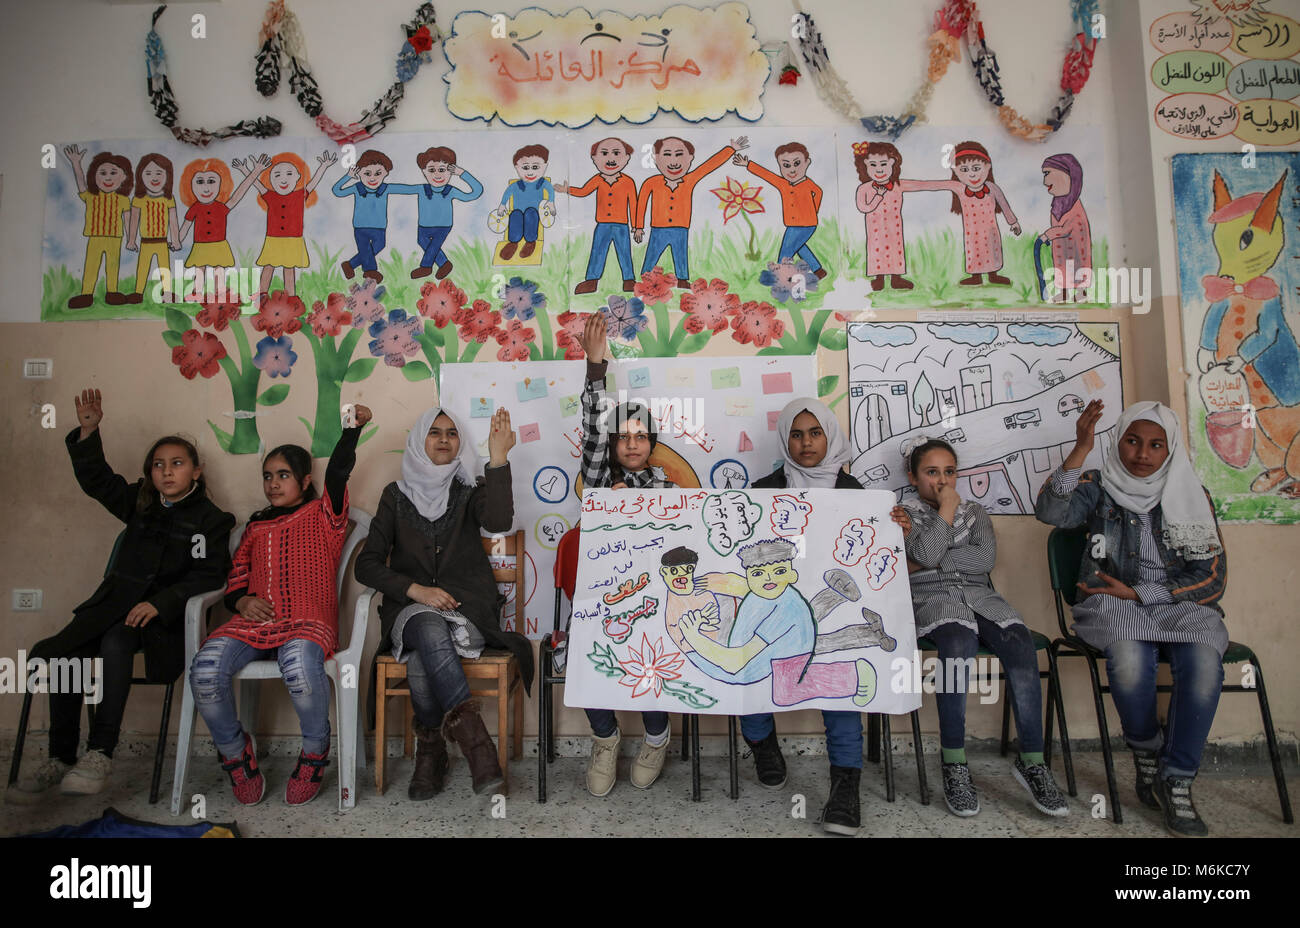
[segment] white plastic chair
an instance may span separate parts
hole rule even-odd
[[[359,709],[359,694],[361,690],[361,658],[366,636],[371,602],[375,591],[368,588],[359,593],[354,605],[352,629],[347,648],[338,651],[323,666],[333,683],[335,698],[335,731],[338,737],[337,763],[339,787],[339,811],[354,808],[356,796],[356,767],[366,767],[363,724]],[[171,808],[172,816],[180,813],[196,716],[196,707],[189,679],[191,664],[205,634],[205,618],[211,607],[222,600],[225,590],[218,590],[190,598],[187,604],[185,619],[185,647],[186,657]],[[282,679],[277,661],[265,659],[251,662],[237,673],[239,716],[245,731],[255,732],[259,700],[259,680]],[[343,627],[343,584],[351,569],[352,556],[369,533],[372,515],[350,506],[349,518],[354,524],[341,553],[336,581],[340,608],[340,632]],[[350,685],[341,685],[341,668],[352,668]],[[245,525],[231,537],[232,552],[237,547]]]

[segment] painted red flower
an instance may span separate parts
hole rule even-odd
[[[237,301],[223,301],[219,302],[204,302],[200,311],[196,315],[196,320],[201,326],[210,327],[218,331],[224,331],[232,321],[239,318],[241,311],[241,304]]]
[[[492,309],[488,301],[480,299],[474,301],[471,306],[459,308],[453,316],[453,321],[460,327],[458,331],[460,339],[467,342],[472,341],[484,343],[490,338],[494,338],[503,331],[500,327],[501,315]]]
[[[407,40],[417,52],[422,53],[431,51],[434,41],[428,25],[421,27],[413,34]]]
[[[535,331],[531,328],[524,328],[518,319],[510,320],[507,329],[498,332],[494,337],[501,347],[496,354],[499,361],[527,361],[530,355],[528,344],[535,339]]]
[[[729,286],[725,281],[715,278],[707,282],[701,278],[692,283],[690,291],[682,294],[680,300],[680,309],[689,316],[684,320],[684,328],[693,335],[709,328],[715,335],[728,329],[728,317],[740,312],[740,296],[728,292]]]
[[[784,334],[784,323],[777,318],[775,309],[771,304],[764,302],[750,301],[743,304],[731,320],[732,338],[742,344],[748,344],[752,342],[759,347],[766,347]]]
[[[432,319],[437,328],[444,328],[466,304],[467,297],[464,291],[456,286],[448,279],[438,283],[426,282],[421,289],[421,297],[417,302],[417,309],[422,316]]]
[[[313,304],[313,309],[306,319],[317,337],[338,336],[343,326],[352,324],[352,314],[346,309],[347,299],[342,293],[330,293],[325,302],[317,300]]]
[[[298,332],[302,325],[300,317],[306,311],[302,300],[296,296],[291,296],[280,290],[271,294],[263,300],[258,312],[253,318],[253,327],[258,331],[266,332],[269,337],[277,340],[282,334]]]
[[[672,290],[678,285],[678,280],[674,275],[665,273],[661,267],[656,266],[653,270],[642,274],[640,281],[634,285],[634,292],[647,306],[666,302],[671,298]]]
[[[581,359],[585,354],[581,345],[581,340],[587,320],[592,314],[568,311],[556,317],[559,326],[555,334],[555,340],[557,347],[564,349],[564,358],[568,360]]]
[[[182,345],[173,347],[172,352],[172,362],[180,367],[180,373],[187,379],[194,379],[197,373],[208,379],[215,376],[219,369],[219,361],[227,356],[226,348],[215,335],[194,329],[182,333]]]
[[[787,65],[781,69],[778,81],[779,85],[797,85],[800,74],[799,70],[794,65]]]

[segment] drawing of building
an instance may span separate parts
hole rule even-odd
[[[969,367],[965,367],[960,370],[964,411],[979,410],[992,404],[992,377],[990,365],[977,365]]]

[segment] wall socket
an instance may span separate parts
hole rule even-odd
[[[39,611],[42,607],[42,589],[14,589],[12,593],[12,610],[16,612]]]

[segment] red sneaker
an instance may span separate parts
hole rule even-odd
[[[230,776],[234,795],[238,802],[245,805],[255,805],[263,798],[265,790],[265,781],[258,767],[254,743],[251,735],[245,732],[245,743],[241,755],[234,759],[221,757],[222,767]]]
[[[311,754],[301,751],[292,775],[286,785],[285,800],[288,805],[302,805],[314,799],[320,790],[323,777],[323,770],[328,764],[328,747],[321,755]]]

